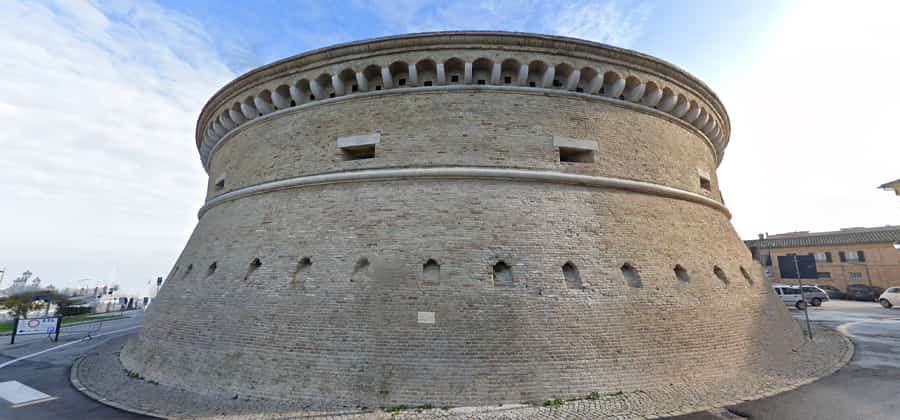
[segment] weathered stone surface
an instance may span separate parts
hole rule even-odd
[[[746,375],[800,346],[803,338],[780,301],[775,298],[731,226],[718,193],[715,170],[720,155],[704,133],[661,111],[615,98],[556,89],[472,85],[404,87],[317,101],[271,113],[233,129],[209,154],[210,189],[200,221],[148,314],[142,332],[121,352],[123,366],[150,380],[211,395],[291,400],[317,407],[420,405],[453,406],[529,402],[659,388],[675,382],[705,387]],[[261,86],[252,79],[276,71],[269,68],[239,78],[211,101],[199,125],[230,96],[245,98]],[[593,163],[562,162],[553,137],[596,142]],[[338,147],[337,138],[379,132],[373,158],[354,160]],[[454,168],[453,175],[405,177],[387,170],[399,168]],[[656,72],[644,68],[643,74],[677,78],[685,87],[697,81],[661,61]],[[570,58],[564,38],[557,57],[542,49],[533,53],[554,65]],[[365,178],[337,182],[332,174],[367,169]],[[619,60],[653,60],[623,50],[609,49]],[[463,60],[490,45],[458,45]],[[268,75],[282,80],[292,73],[290,59],[275,66],[285,75]],[[329,52],[332,65],[342,59],[342,48],[357,51],[358,43]],[[711,191],[701,188],[697,170],[711,174]],[[713,94],[693,93],[713,109],[720,107]],[[582,59],[598,63],[611,58],[584,50]],[[557,178],[520,176],[522,170],[561,175]],[[467,175],[466,169],[499,169],[492,175]],[[675,278],[676,263],[687,270],[689,281]],[[228,177],[222,189],[213,184],[224,172]],[[716,266],[725,271],[727,282],[712,274]],[[361,63],[365,58],[354,55],[346,60]],[[569,175],[592,176],[593,183]],[[527,45],[533,38],[517,34]]]

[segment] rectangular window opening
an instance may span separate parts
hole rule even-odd
[[[504,83],[507,84],[511,84],[512,82],[511,76],[505,76],[504,79]]]
[[[345,161],[356,160],[369,159],[373,159],[375,156],[375,144],[370,144],[368,145],[364,145],[342,148],[343,156]]]
[[[379,91],[383,88],[379,85],[376,85],[375,88],[376,91]]]
[[[433,85],[433,82],[429,80],[428,81],[424,81],[424,86],[429,87]]]
[[[534,82],[530,82],[528,83],[529,87],[536,87],[536,83]]]
[[[452,75],[451,78],[451,82],[458,82],[459,80],[459,76],[457,75]]]
[[[565,147],[559,147],[559,156],[560,162],[590,163],[594,162],[594,150]]]
[[[702,177],[698,178],[700,179],[700,188],[706,191],[711,191],[711,182],[709,178]]]
[[[584,91],[585,90],[581,87],[577,87],[576,90],[576,92],[583,93]]]
[[[404,78],[400,78],[398,81],[398,85],[401,86],[405,86],[406,84],[406,79]]]
[[[351,86],[351,91],[354,92],[358,92],[358,85],[355,84]]]
[[[222,175],[215,180],[215,184],[214,185],[216,190],[218,191],[224,189],[225,185],[225,175]]]
[[[480,85],[484,85],[486,84],[486,80],[482,79],[478,79],[480,80],[477,80],[477,84]]]

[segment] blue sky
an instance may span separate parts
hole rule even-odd
[[[471,29],[537,32],[578,37],[634,49],[669,61],[705,81],[722,99],[732,120],[732,139],[718,174],[737,232],[746,239],[759,233],[897,224],[900,199],[874,187],[900,177],[896,158],[900,149],[894,122],[900,113],[900,88],[891,75],[900,65],[900,30],[893,19],[900,11],[894,2],[859,0],[854,3],[809,1],[619,1],[615,0],[434,2],[372,0],[335,2],[168,0],[11,0],[0,11],[0,39],[5,49],[0,58],[0,201],[0,269],[7,268],[7,280],[27,269],[58,286],[117,282],[143,295],[147,281],[169,271],[196,223],[196,212],[202,204],[206,179],[193,143],[194,123],[204,103],[221,86],[247,70],[281,58],[340,42],[411,32]]]

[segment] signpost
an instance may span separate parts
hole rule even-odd
[[[11,335],[11,340],[10,344],[14,344],[16,336],[23,335],[42,335],[44,334],[51,335],[55,334],[54,341],[58,341],[61,322],[62,317],[31,318],[33,319],[20,319],[16,317],[13,321],[14,328]]]
[[[796,278],[799,284],[805,317],[810,339],[813,340],[813,335],[808,314],[808,303],[805,296],[802,279],[807,278],[817,279],[818,277],[815,260],[813,255],[808,255],[800,256],[794,254],[785,256],[778,256],[778,262],[780,273],[782,278]]]

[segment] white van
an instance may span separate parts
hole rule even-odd
[[[786,305],[795,307],[802,310],[806,308],[807,304],[802,297],[800,288],[798,286],[782,285],[772,285],[775,292],[783,301]]]

